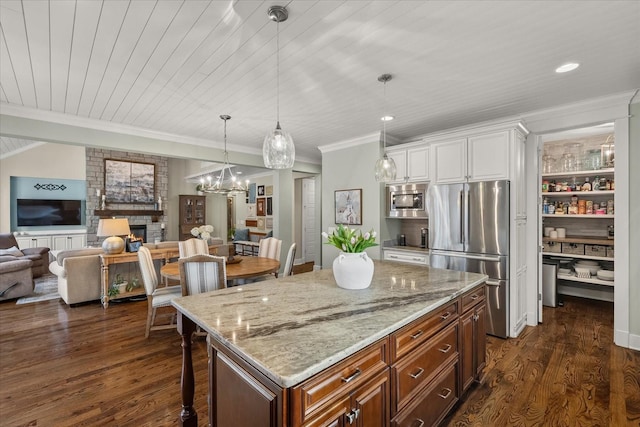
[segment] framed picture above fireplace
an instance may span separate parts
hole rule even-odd
[[[105,192],[106,202],[113,203],[152,204],[155,200],[155,165],[150,163],[143,163],[109,159],[105,159],[105,165],[104,169],[105,177]]]

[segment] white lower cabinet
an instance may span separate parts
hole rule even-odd
[[[72,235],[52,235],[52,245],[51,250],[78,249],[86,247],[86,234],[77,234]]]
[[[425,252],[416,252],[401,250],[383,249],[384,255],[384,260],[396,261],[401,262],[429,266],[429,254]]]
[[[68,249],[78,249],[86,247],[87,243],[87,235],[84,233],[76,234],[63,234],[41,235],[26,235],[16,236],[16,240],[18,243],[20,249],[39,247],[46,247],[56,251]]]

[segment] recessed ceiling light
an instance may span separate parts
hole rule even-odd
[[[556,73],[564,73],[572,71],[576,69],[581,65],[577,63],[567,63],[562,65],[555,70]]]
[[[393,116],[388,115],[386,116],[381,117],[381,121],[391,121],[395,119],[395,117]]]

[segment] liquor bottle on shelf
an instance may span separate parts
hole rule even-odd
[[[592,190],[595,191],[599,191],[600,189],[600,180],[599,176],[596,176],[593,182],[592,186]]]
[[[585,177],[585,181],[583,185],[582,186],[581,190],[584,191],[591,191],[592,189],[591,182],[590,184],[589,177]]]

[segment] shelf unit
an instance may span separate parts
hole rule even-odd
[[[602,228],[612,225],[615,214],[552,214],[540,213],[544,227],[566,227],[568,238],[556,238],[542,237],[543,244],[552,242],[558,244],[576,244],[610,246],[615,246],[614,239],[606,239],[606,233],[603,237],[577,236],[582,233],[595,236],[608,232]],[[580,199],[592,200],[596,203],[605,204],[609,200],[615,200],[615,190],[575,191],[543,191],[540,185],[539,192],[541,206],[545,198],[549,201],[562,203],[576,196]],[[589,177],[592,184],[595,176],[613,179],[616,171],[612,168],[593,170],[583,170],[571,172],[543,173],[541,177],[543,181],[556,181],[556,185],[563,182],[583,183],[585,178]],[[611,289],[614,285],[614,281],[601,280],[595,277],[587,278],[580,278],[574,275],[558,274],[556,279],[570,282],[602,286]],[[549,252],[543,250],[542,254],[546,257],[556,257],[579,260],[584,259],[613,263],[615,258],[591,255]]]
[[[193,227],[197,227],[205,224],[206,218],[206,196],[190,195],[179,195],[179,240],[186,240],[193,237],[190,232]]]

